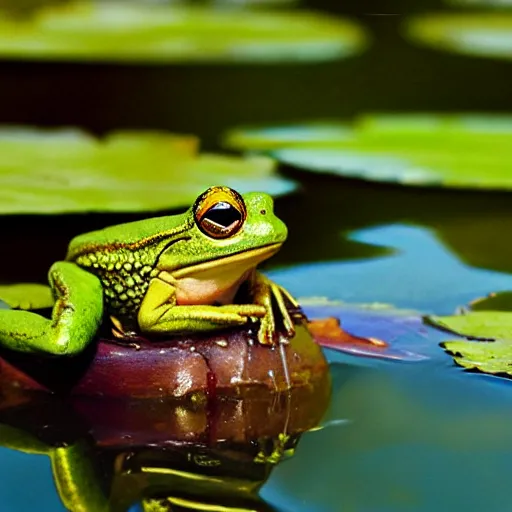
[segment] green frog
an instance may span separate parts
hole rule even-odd
[[[0,310],[0,345],[22,352],[56,355],[73,355],[82,351],[94,338],[103,322],[110,319],[112,332],[116,337],[128,340],[140,337],[163,336],[214,330],[256,322],[258,343],[269,345],[276,344],[276,322],[280,322],[288,336],[294,336],[294,322],[289,310],[299,307],[289,293],[256,270],[256,266],[276,253],[287,238],[287,227],[273,212],[273,200],[268,194],[254,192],[242,195],[227,187],[218,186],[207,189],[185,213],[131,222],[80,235],[71,240],[65,260],[54,263],[49,270],[48,307],[52,308],[51,319],[25,309],[32,309],[30,297],[24,297],[25,306]],[[246,290],[244,304],[239,299],[241,287]]]

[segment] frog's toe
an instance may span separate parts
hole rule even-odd
[[[295,325],[294,321],[292,317],[287,310],[286,312],[283,312],[282,317],[283,324],[287,337],[291,337],[290,338],[294,336],[296,331],[295,329]]]
[[[259,330],[258,335],[258,340],[260,344],[265,345],[273,345],[274,343],[274,332],[272,328],[266,323],[262,323]]]
[[[275,342],[275,326],[274,319],[272,314],[268,314],[260,320],[260,327],[258,333],[258,340],[260,344],[265,345],[273,345]]]
[[[277,303],[280,316],[285,332],[288,337],[293,337],[295,334],[295,326],[294,319],[288,308],[285,298],[292,302],[291,304],[294,309],[297,304],[291,296],[282,288],[276,285],[273,285],[272,289],[274,297]]]

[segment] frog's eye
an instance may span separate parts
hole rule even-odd
[[[238,232],[245,221],[246,213],[245,205],[241,196],[235,191],[226,187],[212,187],[199,197],[194,208],[195,218],[198,227],[207,235],[213,238],[220,239],[227,238]]]

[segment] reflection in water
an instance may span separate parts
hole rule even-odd
[[[51,358],[5,350],[0,351],[0,445],[29,454],[49,455],[57,493],[66,509],[75,512],[124,512],[138,502],[145,511],[192,510],[273,510],[257,496],[259,489],[279,462],[292,456],[300,437],[304,432],[317,427],[329,403],[331,387],[329,368],[321,349],[307,330],[302,312],[295,308],[290,310],[295,326],[294,337],[285,337],[281,323],[277,328],[278,343],[274,346],[263,346],[255,341],[254,325],[205,333],[182,334],[178,339],[148,341],[140,338],[136,347],[100,337],[76,357]],[[19,494],[23,477],[12,481]]]
[[[43,393],[23,391],[7,387],[3,389],[0,407],[0,442],[4,447],[34,455],[49,455],[58,495],[68,510],[89,512],[112,511],[126,511],[135,503],[140,503],[144,511],[211,510],[273,510],[258,495],[259,489],[279,462],[292,456],[302,433],[317,426],[327,407],[330,395],[330,376],[326,373],[313,383],[278,394],[262,389],[248,389],[243,396],[218,395],[213,404],[194,395],[180,400],[150,399],[131,400],[78,397],[63,399]],[[115,429],[108,424],[115,419]],[[29,465],[33,462],[29,457],[25,462]],[[40,502],[41,509],[48,509]]]

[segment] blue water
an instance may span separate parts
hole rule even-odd
[[[509,464],[512,457],[512,382],[499,378],[466,373],[454,365],[438,346],[447,334],[435,333],[430,335],[428,349],[422,348],[432,359],[423,363],[405,364],[365,360],[363,370],[358,359],[327,350],[336,389],[323,429],[304,435],[294,458],[278,466],[261,494],[283,512],[318,511],[394,512],[408,509],[416,512],[449,511],[503,511],[510,499]],[[391,255],[360,260],[312,263],[270,272],[273,278],[299,296],[322,296],[343,301],[365,303],[382,302],[427,313],[449,314],[472,299],[494,291],[512,289],[512,275],[472,267],[464,263],[437,239],[434,232],[425,228],[394,224],[351,232],[350,239],[394,249]]]
[[[282,512],[329,512],[346,511],[365,512],[459,510],[504,511],[503,504],[508,503],[510,488],[508,465],[512,457],[512,382],[498,378],[465,373],[437,346],[446,334],[431,330],[426,337],[398,339],[428,356],[425,361],[410,363],[365,359],[325,350],[331,363],[334,391],[332,402],[321,429],[304,434],[294,457],[277,466],[262,491],[262,497]],[[435,233],[429,229],[398,224],[390,224],[351,232],[348,237],[359,242],[389,248],[383,255],[357,260],[310,263],[275,269],[268,274],[298,297],[320,296],[356,303],[382,302],[421,312],[450,313],[473,298],[498,290],[512,289],[512,275],[474,268],[462,262],[436,238]],[[1,452],[0,479],[0,500],[14,512],[64,510],[53,485],[49,459],[43,455],[29,455],[3,448]],[[348,326],[357,329],[359,317],[347,315]],[[363,336],[373,328],[370,321],[362,330]],[[28,485],[31,492],[19,492]]]
[[[303,436],[295,457],[278,466],[263,490],[263,496],[284,511],[342,511],[375,512],[409,510],[430,512],[435,510],[502,511],[509,498],[509,465],[512,454],[512,388],[495,381],[487,381],[453,371],[451,375],[432,372],[427,368],[395,366],[392,372],[365,370],[347,377],[347,368],[335,364],[331,371],[341,384],[335,393],[323,430],[311,432]],[[336,425],[335,419],[349,420],[343,425]]]
[[[360,230],[350,233],[349,239],[371,245],[393,249],[392,253],[386,256],[345,261],[314,262],[268,272],[270,276],[298,297],[324,296],[330,299],[359,303],[388,303],[400,308],[413,308],[425,313],[450,314],[458,307],[466,304],[476,297],[485,295],[492,291],[512,290],[512,275],[469,266],[462,261],[436,238],[435,232],[426,228],[400,224],[390,224]]]

